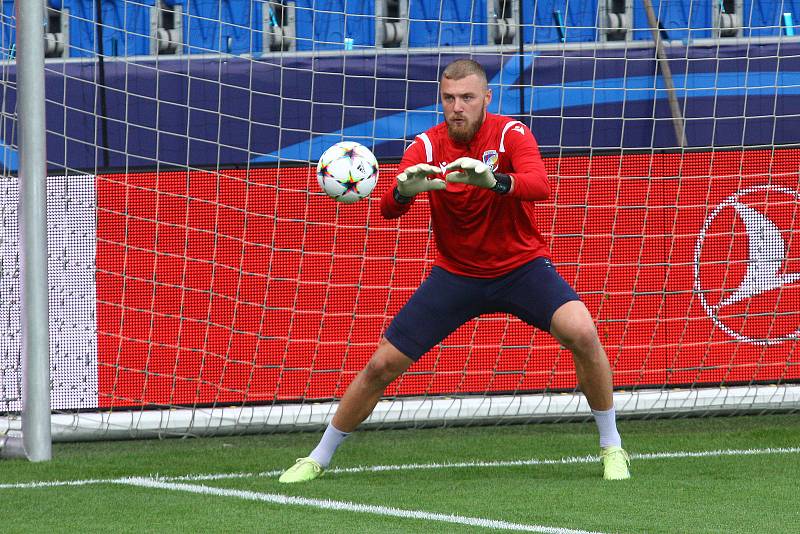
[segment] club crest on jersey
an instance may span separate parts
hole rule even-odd
[[[483,163],[492,169],[492,171],[496,171],[498,166],[499,158],[498,152],[495,150],[488,150],[483,153],[482,159]]]

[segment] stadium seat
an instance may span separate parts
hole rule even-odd
[[[3,0],[2,7],[2,11],[0,23],[0,60],[11,59],[14,55],[14,49],[16,36],[15,31],[14,4],[14,0]]]
[[[155,0],[138,0],[134,2],[119,0],[102,0],[103,44],[103,54],[107,56],[129,56],[151,54],[151,18]],[[69,56],[74,57],[92,57],[101,51],[96,45],[97,21],[96,0],[50,0],[50,6],[56,9],[69,9]]]
[[[409,11],[410,26],[409,31],[409,46],[414,47],[457,46],[481,45],[487,44],[487,7],[486,0],[476,0],[472,2],[461,2],[454,0],[420,0],[410,2]]]
[[[533,27],[529,26],[524,29],[525,42],[546,43],[555,43],[562,42],[562,34],[566,43],[581,42],[591,42],[597,40],[597,8],[598,0],[588,0],[581,2],[570,2],[566,0],[540,0],[526,7],[523,13],[525,24],[535,23]],[[556,20],[556,13],[560,14],[563,27],[559,30]]]
[[[767,1],[759,0],[745,0],[743,17],[744,37],[757,36],[777,36],[783,34],[782,14],[791,12],[797,32],[800,24],[800,0]]]
[[[662,38],[672,40],[691,40],[712,37],[713,15],[711,2],[704,3],[676,2],[668,0],[653,0],[653,9],[666,35],[662,34]],[[633,37],[637,40],[649,40],[653,39],[644,5],[639,2],[634,2]]]
[[[297,0],[295,4],[296,24],[296,50],[345,49],[345,38],[352,39],[353,48],[375,45],[375,4],[374,0],[301,0]]]
[[[195,53],[223,52],[233,54],[261,53],[263,46],[262,23],[263,2],[252,0],[184,0],[179,2],[173,1],[166,2],[170,5],[183,4],[183,36],[185,47],[184,52]]]

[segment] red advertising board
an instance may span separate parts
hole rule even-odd
[[[338,397],[369,358],[385,327],[425,276],[435,255],[426,203],[421,201],[401,220],[384,221],[379,212],[379,195],[393,183],[395,165],[383,164],[379,184],[370,198],[353,205],[339,205],[319,192],[312,168],[297,168],[110,174],[97,177],[97,307],[100,406],[237,404]],[[800,149],[557,157],[545,160],[552,183],[552,198],[538,206],[539,226],[550,241],[556,266],[579,292],[595,318],[614,371],[615,386],[629,388],[800,380]],[[548,336],[506,315],[491,315],[464,325],[390,386],[387,394],[414,395],[572,390],[576,386],[571,356]]]

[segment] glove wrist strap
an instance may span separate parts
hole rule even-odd
[[[510,175],[506,174],[498,173],[494,173],[493,175],[496,180],[496,184],[490,189],[497,193],[502,195],[506,194],[510,191],[512,183],[512,179]]]
[[[402,204],[406,204],[412,201],[414,196],[410,197],[401,194],[396,186],[393,190],[393,197],[396,202]]]

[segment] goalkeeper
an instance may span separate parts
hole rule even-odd
[[[617,431],[610,366],[588,309],[551,264],[549,250],[535,224],[534,202],[548,199],[549,183],[536,141],[529,129],[519,121],[486,112],[492,96],[483,67],[471,60],[457,60],[445,67],[439,85],[445,121],[416,137],[403,156],[396,185],[381,197],[381,214],[390,219],[405,215],[419,195],[427,193],[438,254],[430,274],[394,318],[367,365],[348,387],[318,446],[305,458],[301,458],[279,478],[282,483],[301,482],[318,478],[328,466],[339,444],[371,414],[387,386],[422,356],[465,322],[484,313],[507,312],[550,334],[572,352],[580,388],[588,400],[600,434],[600,450],[605,480],[629,479],[629,459]]]

